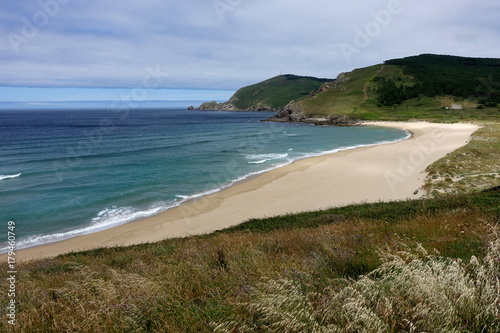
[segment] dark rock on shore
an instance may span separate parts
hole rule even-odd
[[[305,111],[303,107],[293,101],[288,104],[282,109],[274,116],[268,119],[269,121],[288,122],[300,122],[305,119]]]
[[[351,119],[344,115],[336,115],[319,117],[313,116],[306,116],[304,108],[299,104],[293,101],[292,101],[274,116],[265,120],[265,121],[288,122],[296,122],[311,123],[317,125],[347,126],[354,126],[361,125],[359,121]]]

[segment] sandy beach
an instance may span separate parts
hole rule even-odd
[[[466,144],[478,126],[470,124],[437,124],[422,122],[377,122],[364,125],[394,127],[407,129],[414,135],[409,139],[393,143],[354,149],[307,159],[270,171],[221,191],[184,204],[152,217],[91,234],[59,242],[16,251],[17,261],[50,257],[69,252],[158,241],[169,238],[204,234],[239,224],[251,218],[259,218],[357,203],[420,198],[424,193],[419,189],[424,183],[426,167],[447,154]]]

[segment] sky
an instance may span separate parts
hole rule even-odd
[[[500,57],[500,2],[496,0],[368,0],[346,1],[324,0],[192,0],[188,1],[156,0],[127,1],[121,0],[24,0],[3,2],[0,11],[0,102],[76,101],[81,100],[113,100],[125,95],[141,100],[227,100],[236,89],[282,74],[292,74],[332,78],[343,72],[380,63],[385,60],[426,53],[481,57]]]

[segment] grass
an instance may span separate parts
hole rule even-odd
[[[415,82],[414,78],[404,75],[401,67],[393,65],[377,65],[355,70],[347,74],[349,80],[343,84],[309,98],[299,101],[306,111],[306,115],[313,117],[318,116],[323,117],[337,115],[344,115],[357,120],[368,120],[391,121],[426,120],[444,122],[455,122],[477,120],[496,121],[500,111],[498,107],[486,107],[481,109],[477,108],[477,102],[470,100],[447,95],[432,97],[433,98],[423,96],[405,101],[401,105],[391,106],[379,106],[376,90],[378,86],[375,80],[376,76],[392,80],[398,85],[412,86]],[[460,104],[463,108],[459,110],[450,109],[452,104]]]
[[[474,133],[469,143],[429,166],[427,169],[428,174],[424,188],[429,194],[435,195],[441,193],[463,193],[471,190],[482,190],[482,189],[500,185],[500,122],[483,121],[477,123],[484,127]]]
[[[403,251],[395,255],[390,252],[383,252],[384,263],[372,272],[355,280],[345,279],[333,282],[331,286],[320,292],[306,280],[299,281],[291,279],[267,280],[258,284],[254,290],[254,297],[244,304],[247,313],[232,316],[232,320],[228,320],[216,326],[215,332],[398,332],[500,332],[500,297],[499,286],[500,264],[498,260],[500,256],[500,238],[496,238],[489,246],[487,253],[481,261],[474,256],[469,263],[429,254],[425,249],[420,248],[419,253]]]
[[[455,195],[421,201],[408,201],[359,205],[261,220],[253,220],[232,229],[201,237],[167,240],[158,243],[74,253],[54,258],[18,264],[17,326],[7,327],[6,321],[2,321],[3,331],[25,332],[210,332],[216,325],[224,323],[235,315],[247,320],[254,317],[247,305],[259,295],[257,291],[262,281],[291,281],[328,300],[330,288],[337,288],[337,279],[352,278],[367,274],[383,266],[378,251],[383,248],[393,254],[401,250],[416,252],[421,246],[431,253],[438,251],[443,258],[458,258],[467,264],[475,255],[481,260],[487,253],[487,244],[496,237],[492,233],[500,217],[499,206],[500,188],[468,195]],[[7,304],[6,293],[2,293],[0,297],[2,304]]]
[[[344,84],[299,102],[306,110],[308,116],[326,116],[334,114],[337,115],[347,115],[353,118],[360,119],[376,119],[376,114],[359,106],[364,100],[364,95],[363,90],[370,80],[373,77],[382,69],[382,65],[377,65],[369,67],[355,70],[348,74],[349,80]]]
[[[411,99],[404,102],[400,105],[392,107],[378,107],[373,99],[362,104],[363,107],[378,115],[377,120],[384,121],[400,121],[425,120],[446,123],[453,123],[467,121],[487,120],[494,121],[498,119],[499,108],[489,108],[479,109],[471,106],[473,102],[466,100],[459,100],[454,103],[470,106],[459,110],[445,109],[443,105],[450,105],[450,96],[438,96],[431,98],[423,96],[422,97]]]
[[[281,75],[253,85],[241,88],[235,93],[233,103],[237,107],[243,109],[256,109],[260,107],[266,107],[274,109],[278,109],[283,107],[288,104],[291,100],[298,100],[307,97],[309,93],[318,89],[322,84],[332,80],[328,79],[321,79],[310,77],[306,77],[291,75]]]

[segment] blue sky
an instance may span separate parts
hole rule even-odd
[[[158,0],[124,1],[112,0],[25,0],[21,1],[4,1],[0,10],[0,101],[53,101],[114,99],[123,94],[136,93],[147,99],[182,100],[225,100],[238,88],[284,73],[334,78],[342,72],[379,63],[388,59],[426,53],[447,54],[481,57],[500,57],[500,3],[496,0],[373,0],[343,1],[321,0],[194,0],[188,1]]]

